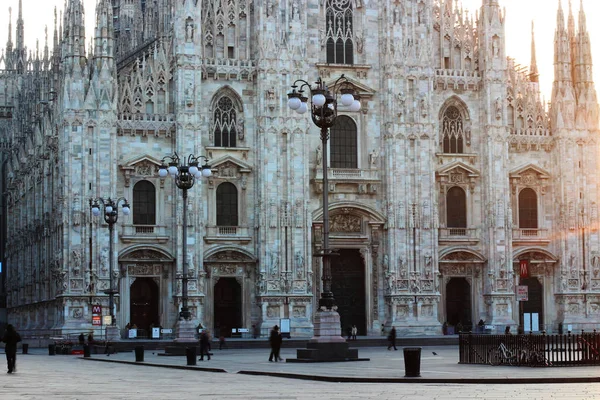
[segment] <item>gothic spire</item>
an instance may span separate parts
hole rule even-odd
[[[9,15],[8,34],[8,38],[6,47],[7,51],[7,53],[12,51],[12,45],[13,47],[12,40],[12,9],[13,8],[9,7]]]
[[[85,36],[84,9],[81,0],[69,0],[67,8],[64,15],[63,38],[63,60],[68,60],[72,61],[72,66],[78,64],[81,66],[86,55],[85,48]]]
[[[96,6],[96,20],[95,39],[94,58],[99,59],[108,59],[112,60],[114,56],[113,24],[113,8],[110,0],[99,0]],[[97,67],[102,66],[99,63]]]
[[[559,0],[559,8],[557,14],[557,25],[555,34],[554,51],[554,79],[551,103],[552,103],[552,123],[555,128],[573,127],[574,117],[575,98],[572,79],[573,79],[571,44],[567,29],[565,29],[564,16],[561,1]]]
[[[17,50],[24,52],[25,47],[24,42],[24,24],[22,16],[22,0],[19,0],[18,10],[17,29],[17,33],[16,42]]]
[[[537,66],[536,53],[535,37],[534,28],[534,23],[532,20],[532,29],[531,52],[531,57],[530,74],[530,78],[531,82],[539,82],[539,71]]]
[[[577,106],[576,121],[577,127],[584,129],[588,127],[595,129],[598,127],[598,113],[597,94],[595,88],[593,77],[593,66],[591,48],[591,43],[586,23],[586,17],[582,1],[579,12],[578,31],[573,51],[574,65],[574,84],[578,108]]]

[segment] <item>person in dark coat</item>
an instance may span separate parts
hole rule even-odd
[[[396,330],[393,326],[389,334],[388,339],[389,343],[387,349],[390,350],[393,346],[394,350],[397,350],[396,345]]]
[[[279,331],[279,327],[276,324],[271,331],[269,341],[270,341],[271,351],[269,358],[269,361],[272,362],[274,357],[275,362],[283,360],[280,356],[280,350],[282,341],[282,337]]]
[[[200,361],[204,361],[204,354],[206,354],[208,358],[208,362],[211,359],[209,349],[210,344],[209,341],[209,337],[206,331],[203,331],[200,335]]]
[[[2,339],[2,342],[6,343],[5,350],[7,362],[8,371],[6,372],[11,373],[16,372],[16,361],[17,343],[21,341],[21,337],[16,331],[12,324],[7,325],[5,333]]]

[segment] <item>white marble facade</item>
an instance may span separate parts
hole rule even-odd
[[[61,29],[55,20],[54,36],[40,51],[30,52],[23,46],[23,18],[16,19],[16,45],[10,39],[0,61],[0,131],[4,151],[7,201],[6,286],[8,319],[23,329],[91,329],[91,304],[109,305],[105,291],[111,271],[107,225],[90,219],[89,198],[126,196],[135,216],[121,216],[116,226],[113,273],[118,280],[117,316],[119,327],[132,320],[132,310],[144,302],[132,294],[149,292],[156,323],[173,328],[180,308],[182,262],[187,259],[189,300],[193,320],[213,329],[217,313],[235,312],[239,327],[257,326],[265,332],[282,318],[291,319],[292,335],[311,335],[320,288],[320,260],[314,256],[322,241],[322,192],[329,190],[332,245],[346,254],[361,284],[340,289],[339,299],[353,298],[352,318],[359,318],[361,334],[378,335],[383,324],[396,326],[401,334],[441,334],[443,323],[519,325],[521,312],[537,313],[543,329],[555,331],[560,323],[587,330],[600,323],[600,240],[598,230],[598,109],[585,16],[559,11],[555,44],[555,84],[550,106],[541,103],[534,43],[530,70],[517,69],[505,46],[505,22],[501,0],[483,0],[477,17],[466,13],[452,0],[145,0],[99,0],[96,10],[85,10],[96,22],[95,38],[85,38],[81,0],[68,0]],[[361,98],[361,112],[339,111],[355,134],[350,166],[329,165],[329,188],[323,188],[320,153],[333,150],[320,148],[319,132],[308,117],[288,110],[286,95],[295,79],[334,81],[343,73]],[[213,174],[189,190],[187,254],[182,254],[182,194],[172,180],[157,177],[162,157],[175,153],[207,156]],[[516,297],[521,259],[529,264],[531,302],[522,311]],[[228,190],[235,194],[227,218],[223,223],[223,195]],[[135,223],[143,203],[153,207],[150,220]],[[231,287],[238,288],[232,303],[214,301]]]

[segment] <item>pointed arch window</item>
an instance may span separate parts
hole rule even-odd
[[[216,220],[217,226],[238,226],[238,192],[236,186],[231,183],[226,182],[221,184],[217,187],[216,198],[216,206],[217,216]]]
[[[461,188],[456,186],[449,189],[446,196],[447,222],[447,228],[467,228],[467,215],[466,192]]]
[[[464,153],[464,125],[463,118],[458,108],[454,106],[449,106],[444,113],[442,123],[442,138],[443,152],[451,154],[460,154]]]
[[[337,117],[334,124],[331,129],[330,149],[331,159],[331,168],[347,168],[354,169],[358,168],[357,158],[357,126],[353,119],[347,116],[342,115]]]
[[[237,114],[232,99],[227,96],[223,96],[217,101],[214,113],[214,147],[236,147],[236,124]]]
[[[527,188],[522,190],[519,194],[518,204],[519,210],[519,227],[523,229],[538,229],[538,216],[537,195],[535,191],[531,188]]]
[[[327,0],[326,13],[326,39],[327,63],[334,64],[353,64],[353,51],[354,47],[353,38],[353,17],[352,0]]]
[[[143,180],[136,183],[133,189],[133,225],[156,225],[156,191],[155,187],[151,182]]]

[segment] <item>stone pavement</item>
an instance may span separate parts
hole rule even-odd
[[[361,349],[361,355],[372,358],[369,362],[318,364],[268,363],[268,353],[260,349],[215,351],[211,361],[198,362],[198,367],[185,368],[185,357],[164,357],[150,351],[145,352],[145,362],[136,364],[133,352],[110,355],[95,355],[90,359],[84,359],[79,356],[48,356],[47,349],[30,349],[30,355],[18,355],[18,372],[14,374],[0,374],[0,399],[63,399],[67,400],[110,399],[284,399],[414,399],[418,400],[458,398],[465,399],[600,399],[600,383],[578,383],[530,384],[516,383],[511,385],[501,384],[417,383],[406,381],[402,383],[336,383],[262,376],[252,376],[234,373],[239,371],[278,372],[311,375],[357,377],[403,377],[402,351],[387,351],[383,349]],[[497,378],[513,378],[528,377],[557,379],[562,377],[575,378],[581,376],[593,379],[600,372],[600,368],[545,368],[469,366],[457,365],[457,348],[424,348],[421,370],[423,379],[432,377]],[[204,372],[202,367],[222,369],[228,373]],[[290,349],[282,353],[282,357],[292,357],[296,354]]]

